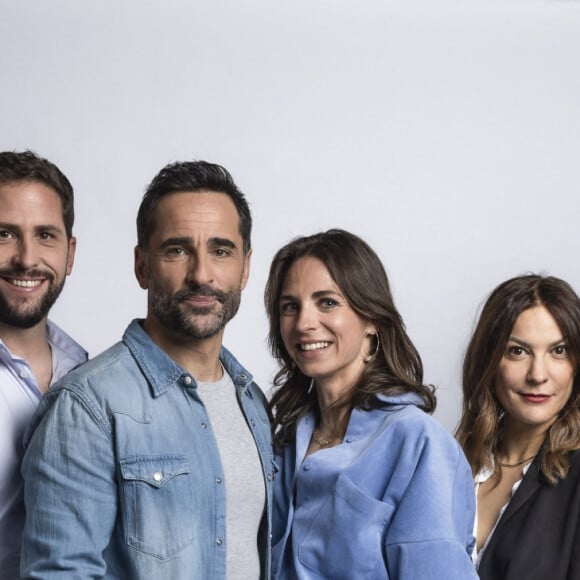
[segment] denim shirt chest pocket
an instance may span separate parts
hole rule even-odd
[[[304,535],[299,540],[298,556],[303,565],[326,578],[338,580],[357,578],[370,578],[377,580],[389,577],[386,571],[384,541],[386,528],[396,510],[395,506],[369,496],[345,475],[339,475],[330,493],[320,504],[319,510],[312,514]]]
[[[139,550],[160,559],[170,558],[192,542],[194,538],[194,526],[179,525],[175,520],[182,511],[184,504],[191,493],[190,466],[188,458],[183,455],[164,454],[130,457],[119,461],[120,474],[122,479],[121,492],[121,508],[127,544]]]

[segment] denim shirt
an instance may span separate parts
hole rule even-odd
[[[219,451],[205,407],[197,394],[196,381],[151,340],[137,320],[132,322],[121,341],[67,377],[44,396],[24,440],[27,447],[23,464],[27,517],[24,534],[21,571],[24,578],[99,578],[163,580],[220,580],[226,577],[226,494]],[[240,407],[251,429],[262,463],[264,479],[255,483],[266,487],[266,508],[258,542],[262,566],[262,578],[269,578],[271,489],[273,466],[269,420],[264,396],[249,374],[224,347],[219,358],[235,384]]]
[[[477,575],[470,558],[474,540],[472,534],[475,502],[471,471],[460,447],[450,434],[433,418],[418,408],[420,400],[416,394],[380,396],[385,406],[370,410],[353,409],[343,442],[337,446],[306,455],[316,421],[312,412],[302,417],[298,423],[295,442],[286,446],[280,459],[280,470],[274,484],[272,576],[277,580],[349,580],[366,578],[376,580],[477,580]]]

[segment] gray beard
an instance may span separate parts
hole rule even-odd
[[[173,332],[188,338],[199,339],[204,339],[212,337],[222,330],[238,311],[241,299],[241,288],[239,287],[227,293],[222,291],[213,289],[204,286],[189,290],[182,290],[171,296],[163,293],[156,288],[151,288],[151,298],[150,302],[152,312],[165,328]],[[196,295],[210,295],[215,297],[222,307],[217,313],[212,314],[214,307],[196,307],[186,302],[187,298]],[[203,320],[196,320],[196,317],[203,317]]]

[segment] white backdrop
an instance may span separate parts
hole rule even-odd
[[[492,288],[508,277],[530,271],[550,273],[565,278],[579,291],[580,139],[580,2],[573,0],[358,0],[251,0],[198,2],[194,0],[72,0],[0,1],[0,150],[30,148],[57,163],[72,181],[76,192],[78,252],[74,271],[51,317],[95,355],[118,339],[130,319],[144,315],[146,299],[132,275],[136,211],[146,185],[166,162],[197,158],[226,165],[250,200],[255,220],[253,270],[240,313],[227,329],[226,342],[268,391],[275,366],[266,348],[267,325],[261,301],[271,255],[293,236],[343,226],[365,238],[385,261],[399,308],[424,361],[426,380],[440,387],[437,417],[452,430],[460,412],[460,361],[479,306]]]

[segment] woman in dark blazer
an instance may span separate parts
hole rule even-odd
[[[476,547],[473,558],[481,580],[571,580],[580,578],[580,421],[580,300],[569,284],[557,278],[528,275],[508,280],[495,289],[485,304],[465,357],[463,372],[463,414],[456,434],[466,454],[474,475],[477,500],[477,514],[475,527]]]

